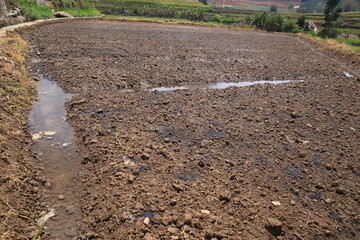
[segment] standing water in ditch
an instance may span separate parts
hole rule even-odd
[[[78,173],[81,167],[80,158],[76,151],[76,146],[74,142],[74,135],[72,127],[66,120],[66,112],[64,104],[72,97],[72,94],[66,94],[54,83],[43,77],[42,76],[38,86],[38,100],[33,106],[32,110],[29,117],[30,131],[35,142],[32,150],[38,157],[39,163],[43,168],[42,174],[47,180],[45,184],[45,200],[48,205],[48,210],[39,221],[39,226],[45,223],[46,231],[50,235],[50,239],[72,239],[78,235],[77,228],[78,221],[80,217],[78,199],[78,195],[80,188]]]

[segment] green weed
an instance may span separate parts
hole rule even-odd
[[[54,16],[52,12],[52,9],[49,7],[41,5],[37,5],[36,1],[32,0],[19,0],[19,2],[18,2],[21,7],[21,10],[23,14],[27,21],[31,21],[41,19],[45,19],[54,18]]]
[[[188,1],[174,0],[124,0],[120,1],[116,0],[107,0],[107,2],[121,3],[123,5],[160,5],[167,6],[186,7],[204,7],[205,5],[199,2]],[[100,3],[101,5],[101,2],[97,2]]]
[[[96,8],[90,7],[88,8],[61,8],[56,10],[60,11],[64,11],[70,14],[75,17],[83,17],[96,16],[100,16],[101,14]]]
[[[360,47],[360,39],[336,39],[340,42],[342,42],[353,46],[357,46]]]

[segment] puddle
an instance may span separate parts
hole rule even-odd
[[[73,142],[74,138],[73,128],[65,121],[66,113],[64,103],[71,98],[73,94],[66,94],[57,85],[42,77],[38,86],[38,101],[34,104],[31,112],[29,118],[30,131],[35,141],[32,150],[39,156],[40,164],[43,168],[42,174],[50,181],[46,183],[45,200],[48,205],[48,209],[52,212],[51,216],[46,219],[46,231],[50,233],[50,239],[71,239],[78,236],[77,227],[77,223],[80,218],[78,201],[79,202],[80,183],[78,179],[78,172],[81,167],[81,162],[79,157],[76,152],[76,146]]]
[[[235,82],[227,83],[223,82],[219,83],[201,84],[195,85],[188,85],[172,87],[165,87],[151,88],[150,91],[170,91],[181,90],[202,89],[224,89],[230,87],[241,87],[250,86],[258,84],[277,84],[293,82],[304,82],[304,80],[284,80],[268,81],[262,80],[264,81],[241,82]]]

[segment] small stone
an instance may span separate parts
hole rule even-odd
[[[231,198],[231,193],[229,191],[225,190],[226,191],[221,191],[219,194],[219,199],[220,201],[224,201],[229,202]]]
[[[209,141],[207,140],[203,140],[200,145],[202,148],[206,147],[209,143]]]
[[[64,200],[65,198],[65,196],[63,195],[58,195],[58,200]]]
[[[199,168],[200,167],[204,167],[205,165],[205,163],[204,162],[200,160],[198,163]]]
[[[164,141],[165,143],[169,143],[170,141],[170,139],[169,138],[165,138]]]
[[[72,144],[70,143],[63,143],[62,146],[64,147],[66,147]]]
[[[180,238],[177,236],[170,236],[170,239],[174,240],[178,240]]]
[[[332,203],[332,200],[330,198],[326,198],[324,201],[325,203],[330,204]]]
[[[150,225],[150,221],[151,222],[149,218],[147,216],[143,221],[145,225]]]
[[[299,115],[297,112],[294,111],[290,113],[290,115],[292,118],[296,118],[300,116]]]
[[[33,187],[32,191],[35,193],[37,193],[39,190],[39,188],[37,187]]]
[[[141,157],[142,160],[146,160],[150,158],[150,154],[148,153],[143,153]]]
[[[279,220],[270,217],[270,218],[267,219],[267,225],[266,223],[265,227],[271,234],[275,236],[279,236],[282,232],[282,224]]]
[[[336,189],[335,193],[343,195],[345,195],[345,190],[341,187],[340,187]]]
[[[134,182],[136,177],[133,175],[129,175],[127,179],[127,183],[130,184],[132,184]]]
[[[137,204],[136,202],[135,209],[140,209],[140,210],[144,209],[144,205],[143,204],[138,202]]]
[[[173,234],[177,234],[178,232],[178,228],[170,227],[169,228],[168,226],[167,231]]]
[[[184,218],[184,222],[187,224],[191,224],[191,220],[193,219],[193,215],[190,213],[185,213]]]
[[[65,209],[66,212],[70,215],[71,215],[75,212],[76,208],[74,206],[70,205],[71,206],[67,206]]]
[[[183,187],[178,184],[173,184],[172,186],[174,190],[178,191],[176,192],[184,191]]]
[[[271,201],[272,205],[276,206],[280,206],[282,204],[278,201],[272,201],[272,203]]]
[[[210,213],[210,211],[209,210],[201,209],[201,211],[200,209],[201,213],[209,215]]]
[[[45,188],[47,188],[49,191],[52,187],[52,185],[50,181],[46,181],[45,186],[44,184]]]
[[[290,203],[293,207],[296,203],[294,200],[291,200]]]
[[[154,236],[153,238],[152,235],[150,233],[146,233],[144,237],[144,240],[155,240]]]
[[[175,206],[177,204],[177,200],[175,199],[171,199],[170,204],[171,206]]]
[[[305,158],[306,156],[306,152],[302,151],[298,151],[300,152],[298,154],[300,158]]]
[[[326,230],[325,233],[326,236],[331,236],[331,234],[332,234],[330,230]]]

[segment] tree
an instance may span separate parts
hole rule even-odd
[[[270,9],[270,12],[277,12],[277,5],[275,4],[271,4],[270,7],[269,11]]]
[[[290,2],[288,6],[288,10],[291,11],[295,10],[294,9],[294,3],[292,2]]]
[[[296,24],[302,29],[305,29],[306,23],[306,19],[305,15],[302,15],[298,17],[297,20]]]
[[[321,1],[319,2],[315,5],[315,12],[319,13],[324,12],[325,8],[325,3]]]
[[[265,25],[265,30],[273,32],[281,32],[282,30],[284,19],[283,17],[277,14],[271,14],[266,18]]]
[[[338,33],[337,32],[334,28],[333,30],[334,24],[334,22],[339,18],[342,11],[342,9],[341,7],[337,7],[340,1],[341,0],[328,0],[326,4],[324,13],[325,15],[324,19],[325,21],[324,25],[325,29],[323,29],[322,34],[323,34],[328,37],[332,38],[336,37]]]
[[[282,31],[284,32],[295,33],[299,32],[299,29],[296,23],[296,20],[285,20],[283,23],[282,27]]]
[[[253,22],[252,21],[252,26],[254,26],[259,29],[264,29],[266,20],[269,14],[268,12],[264,11],[261,12],[255,15]]]
[[[357,11],[359,8],[360,4],[354,0],[343,0],[343,8],[344,12],[348,12]]]

